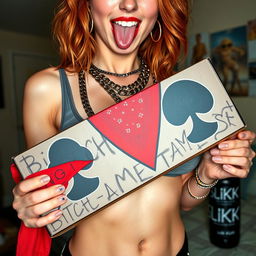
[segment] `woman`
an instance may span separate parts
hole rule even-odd
[[[152,84],[156,80],[160,81],[170,76],[182,48],[186,48],[186,27],[188,19],[188,2],[183,0],[62,0],[54,22],[54,31],[60,45],[61,65],[57,68],[50,68],[37,73],[27,81],[24,100],[24,126],[27,143],[29,147],[90,116]],[[124,256],[188,255],[184,227],[180,215],[180,208],[188,210],[202,202],[218,179],[230,177],[247,177],[252,159],[256,154],[249,148],[256,135],[252,131],[240,132],[237,137],[222,143],[216,148],[205,154],[197,170],[197,180],[193,174],[198,162],[193,160],[187,174],[174,177],[161,177],[91,217],[81,222],[76,228],[71,240],[67,244],[63,255],[94,256]],[[32,192],[49,182],[48,178],[44,176],[20,182],[14,189],[14,207],[27,227],[42,227],[61,217],[61,210],[55,210],[43,217],[38,216],[66,202],[65,191],[60,185]],[[106,89],[94,78],[97,73],[103,74],[120,87]],[[145,79],[138,80],[139,86],[134,83],[142,72]],[[123,85],[132,84],[124,90]],[[150,75],[145,67],[145,63],[150,70]]]

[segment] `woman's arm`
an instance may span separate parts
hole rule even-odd
[[[59,79],[55,71],[51,69],[47,69],[33,75],[26,83],[24,92],[23,107],[23,117],[24,131],[28,149],[29,148],[54,135],[58,133],[58,129],[56,124],[58,109],[61,100],[59,81]]]
[[[197,171],[198,175],[197,180],[193,172],[182,176],[183,183],[183,187],[181,201],[181,207],[185,210],[189,210],[203,201],[206,197],[210,191],[210,189],[203,186],[198,185],[198,178],[206,184],[214,184],[215,180],[222,179],[233,177],[243,178],[247,177],[251,166],[252,160],[255,156],[255,152],[251,149],[251,145],[255,138],[255,133],[250,131],[245,131],[238,133],[237,137],[231,139],[223,142],[219,144],[217,148],[212,149],[208,152],[205,153]]]
[[[58,132],[58,117],[60,116],[59,111],[61,104],[61,94],[58,75],[58,72],[51,68],[35,74],[28,80],[25,86],[23,111],[24,121],[24,128],[27,145],[29,148],[54,135]],[[45,189],[38,189],[49,182],[49,176],[45,175],[22,181],[14,187],[13,192],[14,197],[13,208],[17,211],[19,219],[23,220],[24,224],[29,227],[39,227],[44,226],[58,219],[61,215],[61,211],[56,210],[43,217],[39,217],[40,215],[49,211],[65,203],[64,187],[60,185],[56,185]]]

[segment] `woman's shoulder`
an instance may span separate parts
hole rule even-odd
[[[57,122],[60,118],[61,94],[58,71],[56,68],[47,68],[36,73],[31,76],[27,81],[25,85],[24,95],[23,102],[23,112],[24,128],[28,145],[29,147],[34,145],[57,133]]]
[[[50,67],[50,68],[45,69],[35,73],[26,81],[24,93],[24,101],[27,102],[33,102],[37,101],[39,103],[44,105],[47,104],[47,106],[51,102],[54,104],[58,104],[61,99],[61,90],[60,85],[59,74],[58,69],[54,67]]]
[[[58,69],[54,67],[50,67],[42,70],[35,73],[27,79],[26,86],[35,87],[51,87],[56,86],[59,82],[59,74]]]

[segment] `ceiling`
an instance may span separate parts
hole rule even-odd
[[[57,0],[0,0],[0,29],[4,30],[8,30],[23,33],[30,34],[47,37],[50,37],[51,32],[51,23],[54,12],[54,8],[56,7]]]

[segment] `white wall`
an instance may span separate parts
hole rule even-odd
[[[11,191],[13,186],[13,183],[9,171],[9,166],[11,162],[11,157],[19,151],[18,143],[17,114],[16,108],[14,82],[15,81],[16,85],[23,87],[23,84],[19,84],[19,81],[15,80],[14,74],[15,73],[14,66],[14,56],[35,56],[42,56],[48,58],[57,56],[54,50],[53,44],[50,40],[43,38],[0,30],[0,55],[2,58],[2,77],[4,92],[5,107],[0,110],[0,189],[1,197],[5,206],[10,204],[12,197]]]
[[[248,20],[255,19],[256,17],[256,1],[254,0],[194,0],[191,20],[190,33],[193,34],[200,32],[214,32],[247,24]]]
[[[190,21],[189,34],[193,35],[197,33],[206,32],[211,33],[237,27],[242,25],[246,25],[249,20],[256,19],[256,0],[214,0],[194,0],[193,3],[192,16]],[[256,97],[237,97],[233,99],[236,106],[246,122],[249,129],[256,131]]]

